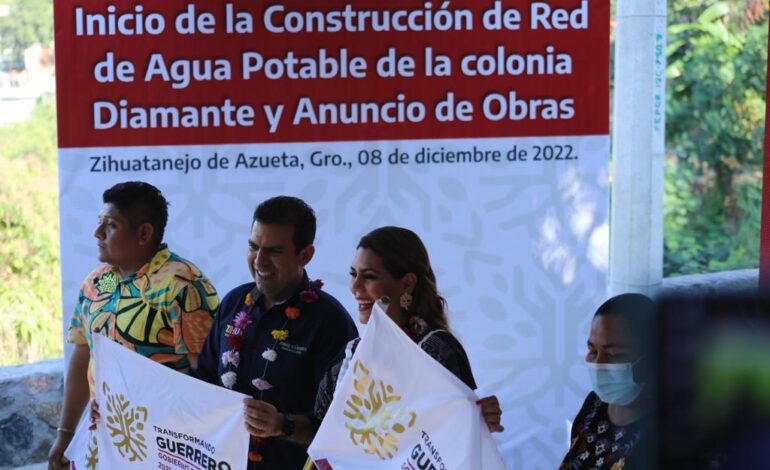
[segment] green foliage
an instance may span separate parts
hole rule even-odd
[[[61,337],[61,305],[58,230],[58,182],[56,168],[55,125],[55,110],[53,96],[39,100],[30,119],[26,122],[0,130],[0,203],[0,366],[60,356],[62,352]]]
[[[664,271],[665,275],[699,273],[758,266],[761,192],[768,27],[766,15],[758,22],[745,21],[757,15],[753,0],[741,2],[713,2],[699,6],[693,1],[684,1],[668,9],[674,16],[669,32],[668,62],[667,145],[664,209]]]
[[[18,62],[22,61],[24,49],[34,44],[49,45],[53,39],[53,7],[52,0],[15,0],[10,3],[10,15],[0,18],[0,47],[11,49],[14,61]]]

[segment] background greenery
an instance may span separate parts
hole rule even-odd
[[[728,2],[693,0],[669,0],[669,43],[666,174],[664,202],[665,276],[757,267],[758,263],[768,21],[766,0],[735,0]],[[29,122],[0,129],[0,304],[0,366],[61,355],[61,307],[59,269],[58,222],[54,100],[50,97],[40,100]],[[0,58],[6,68],[19,60],[24,49],[34,43],[48,44],[52,37],[51,0],[0,0],[0,5],[11,5],[11,15],[0,19]]]
[[[767,0],[704,1],[700,0],[669,0],[668,94],[666,122],[667,144],[664,198],[664,275],[710,272],[758,266],[767,51],[768,37]]]
[[[58,185],[55,137],[55,110],[53,97],[40,100],[28,122],[0,129],[0,235],[0,366],[60,356],[62,352],[61,306],[58,227]]]
[[[62,356],[61,298],[58,229],[58,183],[56,153],[55,103],[52,96],[40,98],[28,121],[0,129],[0,237],[0,366]],[[49,45],[52,39],[52,0],[0,0],[0,5],[10,5],[10,15],[0,18],[0,71],[19,67],[23,62],[23,50],[34,44]]]

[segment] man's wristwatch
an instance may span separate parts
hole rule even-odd
[[[285,438],[289,437],[294,433],[295,427],[295,422],[291,415],[283,413],[282,429],[282,433],[281,437]]]

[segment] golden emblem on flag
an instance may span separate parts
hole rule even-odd
[[[86,470],[95,470],[98,462],[98,448],[96,438],[92,433],[89,444],[87,445],[86,466]]]
[[[373,377],[369,370],[360,360],[356,360],[353,367],[354,381],[353,385],[355,390],[345,402],[346,408],[342,413],[347,419],[344,426],[349,430],[349,437],[355,446],[362,446],[365,453],[375,455],[384,460],[391,459],[398,448],[398,435],[414,425],[417,416],[415,412],[396,405],[402,398],[397,394],[392,386]]]
[[[145,460],[147,456],[147,444],[143,435],[144,425],[148,417],[148,411],[146,407],[132,407],[130,401],[126,400],[125,395],[117,393],[112,394],[107,383],[103,382],[102,388],[106,398],[106,421],[112,443],[118,450],[121,457],[126,458],[131,462]]]

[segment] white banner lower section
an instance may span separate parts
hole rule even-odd
[[[376,303],[363,337],[351,360],[351,364],[335,393],[334,399],[308,452],[321,470],[352,470],[365,468],[370,470],[415,469],[458,469],[501,470],[505,468],[476,402],[478,398],[464,383],[423,351],[390,320]]]
[[[354,313],[358,309],[349,291],[349,268],[360,236],[382,225],[399,225],[413,230],[424,240],[437,276],[439,290],[448,300],[450,325],[468,352],[481,395],[496,394],[502,403],[505,432],[495,436],[508,467],[554,468],[567,450],[569,420],[575,416],[589,388],[582,360],[592,312],[605,299],[608,255],[608,180],[609,136],[589,136],[190,146],[59,149],[63,284],[65,318],[72,312],[80,283],[97,263],[94,231],[103,191],[119,181],[143,180],[158,186],[171,203],[166,239],[171,250],[199,265],[222,295],[235,286],[249,280],[245,257],[252,214],[258,202],[281,193],[301,197],[315,209],[318,219],[315,256],[307,268],[311,278],[323,278],[326,289]]]
[[[101,419],[96,431],[88,431],[87,426],[81,423],[66,454],[75,463],[78,470],[123,469],[197,470],[233,470],[246,468],[249,437],[244,427],[243,400],[244,395],[194,379],[143,357],[100,335],[94,335],[94,350],[96,393]]]

